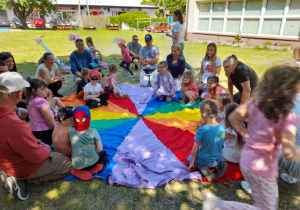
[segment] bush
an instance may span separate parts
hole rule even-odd
[[[287,47],[291,46],[291,44],[285,43],[284,44],[280,44],[281,47]]]
[[[136,18],[150,18],[147,13],[138,11],[134,11],[136,12],[129,12],[121,14],[117,16],[111,16],[110,18],[110,22],[113,24],[117,24],[121,25],[122,21],[123,22],[127,23],[130,27],[135,28],[137,27],[137,22]],[[139,23],[139,27],[137,28],[143,29],[150,25],[148,24],[150,23]]]
[[[113,24],[119,24],[121,27],[121,23],[123,22],[127,23],[130,27],[135,28],[137,28],[137,22],[136,18],[150,18],[147,13],[138,11],[134,11],[136,12],[130,12],[121,14],[117,16],[111,16],[110,18],[110,22]],[[139,23],[138,29],[144,29],[150,25],[155,22],[167,22],[168,19],[166,18],[154,18],[152,19],[151,20],[151,24],[148,22],[143,23]]]
[[[268,41],[267,41],[262,44],[264,45],[273,45],[272,42]]]

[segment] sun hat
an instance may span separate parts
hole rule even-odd
[[[2,86],[8,89],[7,91],[1,90],[0,91],[1,92],[6,94],[10,94],[14,92],[22,90],[25,87],[30,87],[30,84],[25,80],[23,78],[19,73],[15,72],[5,72],[1,74],[0,75],[0,86]]]

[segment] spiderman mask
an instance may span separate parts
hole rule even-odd
[[[90,126],[90,122],[91,118],[90,111],[86,106],[79,106],[75,108],[73,112],[74,122],[74,126],[77,131],[82,131],[87,130]]]

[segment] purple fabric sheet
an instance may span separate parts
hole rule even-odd
[[[128,84],[118,84],[118,86],[123,94],[128,94],[130,99],[134,103],[139,114],[142,114],[147,105],[147,104],[151,99],[153,93],[152,92],[152,87],[141,87],[140,85]]]
[[[117,152],[113,160],[117,163],[112,171],[112,175],[109,182],[112,185],[116,183],[130,187],[139,188],[147,188],[154,189],[159,186],[164,185],[170,182],[174,179],[181,181],[187,179],[197,179],[202,180],[201,174],[198,172],[194,172],[190,173],[185,171],[186,167],[183,163],[179,161],[175,155],[159,141],[153,133],[145,124],[142,119],[139,121],[118,148]]]

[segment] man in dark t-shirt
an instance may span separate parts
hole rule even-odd
[[[223,61],[223,66],[227,76],[228,80],[228,89],[229,93],[234,96],[233,97],[233,101],[239,104],[243,104],[246,100],[247,101],[250,95],[251,91],[253,91],[259,79],[257,75],[253,69],[241,62],[237,60],[236,56],[234,55],[233,55],[228,57]],[[233,84],[238,89],[237,93],[233,95]]]

